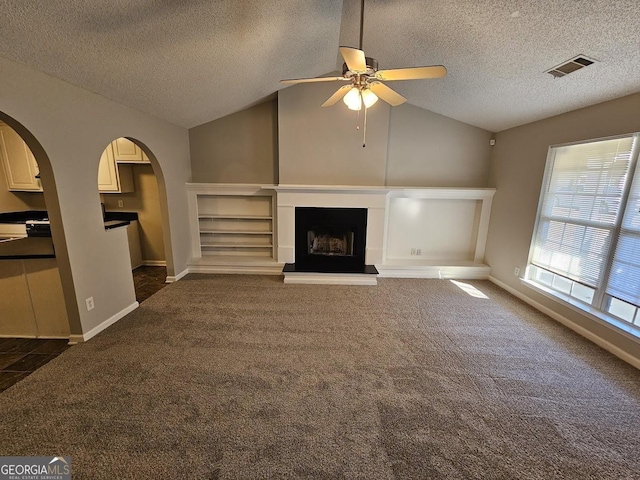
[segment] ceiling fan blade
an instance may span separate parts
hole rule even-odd
[[[342,81],[350,80],[343,77],[319,77],[317,78],[312,78],[290,79],[280,80],[280,83],[289,84],[308,83],[317,82]]]
[[[426,79],[441,78],[445,76],[447,72],[446,67],[439,65],[434,66],[428,66],[404,68],[384,70],[379,70],[375,73],[375,77],[380,80],[387,81],[407,80]]]
[[[351,72],[356,73],[365,73],[367,69],[365,56],[364,51],[350,47],[340,47],[340,52],[343,57],[348,68]]]
[[[354,86],[350,85],[345,85],[340,88],[320,106],[325,107],[332,106],[345,96],[348,91]]]
[[[405,102],[406,102],[406,98],[396,92],[384,84],[380,82],[371,82],[368,88],[380,98],[392,106],[397,106]]]

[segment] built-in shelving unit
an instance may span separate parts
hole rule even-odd
[[[279,273],[281,267],[275,260],[275,227],[274,214],[275,208],[274,197],[275,193],[269,186],[224,184],[187,184],[192,215],[192,259],[189,271],[218,272],[238,271],[262,273]],[[274,272],[264,272],[272,268]]]

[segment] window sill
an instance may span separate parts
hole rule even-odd
[[[545,286],[528,279],[521,278],[521,283],[526,286],[555,301],[559,301],[578,313],[583,315],[636,341],[640,340],[640,327],[633,325],[611,316],[575,299],[574,298],[551,289]]]

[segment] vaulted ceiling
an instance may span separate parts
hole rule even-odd
[[[321,76],[341,68],[338,45],[358,46],[360,0],[179,0],[58,0],[40,1],[4,0],[0,20],[0,56],[22,63],[124,104],[185,127],[192,127],[244,109],[284,87],[278,80],[286,78]],[[640,91],[640,17],[636,0],[365,0],[363,50],[378,60],[381,68],[442,64],[449,68],[445,79],[398,82],[391,85],[415,105],[493,132]],[[543,72],[581,53],[599,62],[557,80]]]

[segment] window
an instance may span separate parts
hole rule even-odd
[[[640,167],[638,162],[639,138],[637,134],[616,138],[550,148],[546,168],[532,243],[527,279],[552,291],[578,301],[572,303],[597,310],[638,327],[637,332],[640,336],[640,209]]]

